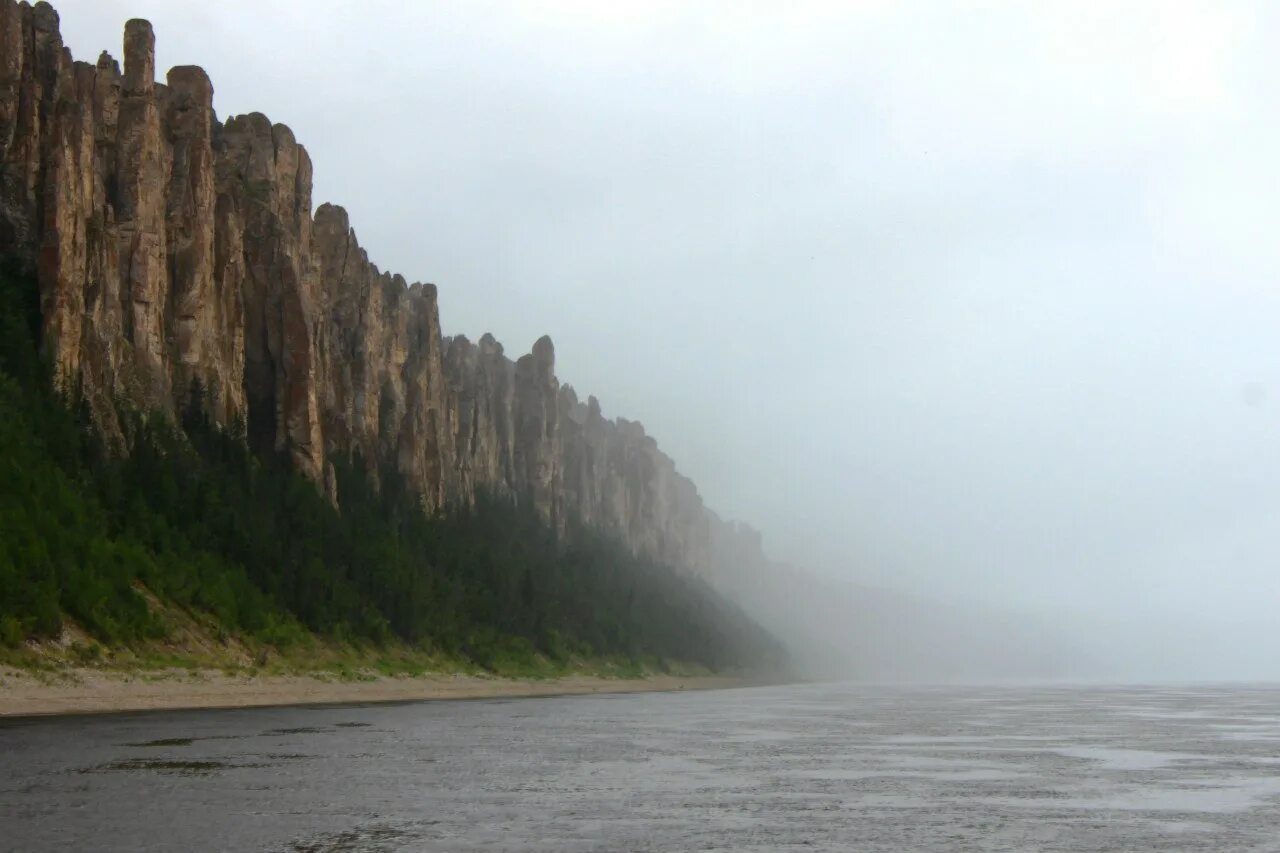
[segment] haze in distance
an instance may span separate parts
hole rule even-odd
[[[762,529],[769,552],[834,584],[854,583],[936,600],[956,613],[1003,612],[1068,652],[1065,676],[1192,679],[1276,677],[1280,586],[1280,248],[1269,234],[1280,213],[1280,120],[1273,104],[1280,64],[1265,37],[1280,25],[1270,3],[1121,3],[947,8],[931,2],[763,5],[648,3],[314,3],[303,18],[283,4],[62,0],[63,36],[78,58],[118,44],[121,20],[145,16],[159,32],[157,68],[199,63],[211,74],[220,117],[255,109],[289,124],[317,162],[315,198],[345,204],[371,256],[386,268],[439,283],[445,333],[489,331],[516,346],[551,333],[562,379],[598,394],[609,413],[641,418],[717,511]],[[923,617],[911,626],[923,646],[945,648],[949,633]]]

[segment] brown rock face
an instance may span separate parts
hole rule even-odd
[[[83,392],[106,435],[120,439],[112,400],[173,414],[196,399],[219,424],[242,423],[255,447],[289,454],[297,466],[334,496],[333,459],[359,453],[371,467],[394,465],[430,511],[473,501],[480,492],[527,504],[563,535],[582,527],[603,531],[657,559],[696,571],[707,566],[716,519],[705,510],[697,492],[637,422],[605,420],[594,396],[584,404],[555,378],[553,342],[544,337],[513,363],[493,336],[442,338],[435,286],[379,271],[360,247],[345,210],[325,203],[312,213],[310,157],[288,128],[254,112],[219,123],[212,108],[213,86],[203,70],[186,65],[169,70],[166,86],[155,83],[154,36],[147,21],[129,20],[124,32],[124,71],[105,52],[94,65],[72,61],[60,38],[57,14],[49,5],[0,0],[0,254],[10,263],[39,274],[46,349],[62,382]]]

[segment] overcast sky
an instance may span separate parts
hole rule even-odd
[[[118,56],[124,19],[147,16],[157,30],[158,68],[199,63],[211,73],[219,117],[258,110],[290,126],[315,160],[315,201],[346,205],[362,242],[380,267],[439,285],[444,333],[493,333],[517,354],[546,332],[556,341],[559,378],[599,397],[607,414],[641,419],[718,512],[759,526],[773,555],[823,571],[950,597],[976,597],[1039,607],[1084,607],[1276,623],[1280,586],[1280,136],[1278,8],[1268,2],[866,3],[801,4],[616,2],[477,3],[62,0],[63,32],[76,57],[92,61],[103,47]]]

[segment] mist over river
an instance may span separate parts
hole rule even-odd
[[[554,851],[621,850],[1280,850],[1280,687],[892,687],[809,685],[699,692],[158,713],[0,720],[0,847],[5,850]]]

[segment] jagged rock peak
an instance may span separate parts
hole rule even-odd
[[[116,446],[122,446],[113,401],[174,413],[196,398],[220,424],[243,422],[249,441],[260,449],[284,453],[336,501],[332,460],[352,453],[398,468],[429,512],[488,493],[529,505],[559,531],[593,526],[658,559],[694,570],[706,565],[713,523],[692,485],[635,422],[604,420],[595,396],[584,403],[555,377],[555,345],[545,336],[514,363],[493,335],[443,337],[436,286],[379,270],[362,247],[345,209],[329,202],[312,209],[312,159],[289,127],[253,111],[218,121],[212,107],[214,84],[200,67],[179,65],[156,83],[155,33],[147,20],[128,20],[123,31],[123,69],[105,50],[94,65],[73,62],[60,37],[58,15],[50,5],[0,0],[0,256],[39,277],[44,344],[60,380],[82,390],[96,421]]]
[[[151,23],[144,19],[131,19],[125,24],[124,37],[124,69],[123,90],[126,95],[146,95],[152,92],[156,78],[155,65],[155,38]]]

